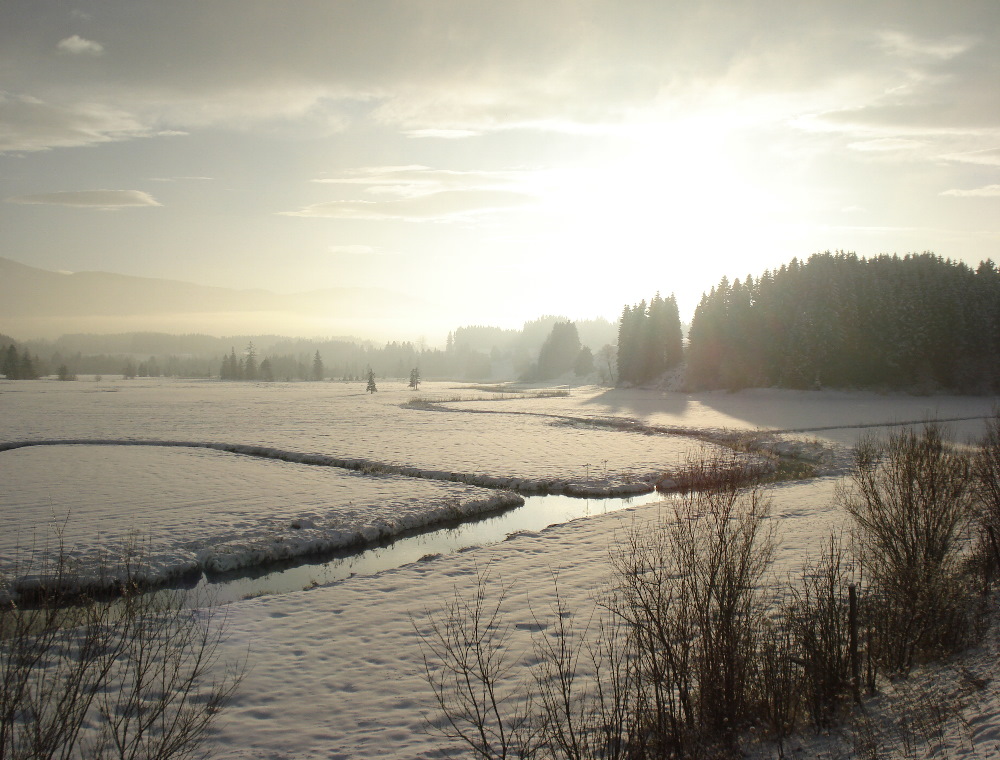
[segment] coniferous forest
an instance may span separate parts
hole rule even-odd
[[[689,337],[686,383],[693,389],[759,387],[879,387],[922,391],[947,390],[968,393],[1000,392],[1000,272],[990,259],[975,268],[928,253],[867,258],[844,252],[826,253],[791,262],[775,271],[731,283],[725,278],[703,297],[693,317]],[[634,312],[626,308],[622,324],[623,335]],[[630,353],[626,350],[626,366],[620,365],[621,379],[632,379],[625,372]]]
[[[639,384],[652,381],[667,371],[680,365],[683,359],[683,338],[677,303],[673,294],[664,300],[658,292],[648,305],[643,301],[633,306],[626,305],[623,310],[618,332],[618,382]]]

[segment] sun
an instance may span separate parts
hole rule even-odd
[[[572,259],[577,281],[597,279],[606,289],[616,286],[634,291],[629,299],[649,298],[655,290],[677,293],[681,305],[691,311],[699,298],[724,274],[744,276],[758,267],[752,260],[767,249],[773,234],[768,228],[776,203],[765,184],[743,173],[745,162],[728,139],[728,132],[716,123],[692,119],[629,130],[624,149],[602,160],[540,173],[534,191],[540,199],[535,219],[539,261],[545,261],[545,251],[565,251]],[[549,255],[548,273],[552,277],[573,278],[562,261]]]

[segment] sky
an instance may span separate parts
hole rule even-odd
[[[346,287],[381,287],[421,299],[452,323],[515,326],[543,314],[616,319],[625,304],[675,292],[684,319],[720,277],[743,278],[823,250],[848,250],[863,255],[928,251],[972,264],[1000,256],[1000,6],[995,0],[676,2],[621,0],[372,0],[281,3],[273,0],[97,0],[77,2],[6,0],[0,4],[0,256],[48,270],[112,272],[282,293]]]

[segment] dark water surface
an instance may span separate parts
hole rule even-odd
[[[213,574],[202,579],[197,586],[197,591],[207,593],[217,604],[253,596],[291,592],[317,585],[324,585],[356,575],[368,575],[465,549],[503,541],[511,534],[524,531],[539,531],[551,525],[565,523],[575,519],[617,511],[624,508],[656,502],[665,497],[655,492],[627,498],[582,499],[562,495],[526,496],[524,505],[500,514],[398,539],[388,544],[353,553],[343,552],[309,560],[303,560],[227,574]]]

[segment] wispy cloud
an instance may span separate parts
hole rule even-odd
[[[990,149],[951,153],[940,156],[941,159],[960,163],[964,163],[987,166],[1000,166],[1000,149],[996,148]]]
[[[105,210],[114,210],[130,207],[154,207],[162,205],[146,192],[135,190],[91,190],[87,191],[68,191],[20,196],[8,198],[7,202],[22,204],[54,205]]]
[[[452,190],[479,191],[516,189],[526,176],[526,172],[513,170],[501,171],[482,171],[470,170],[464,171],[437,169],[421,165],[367,167],[356,169],[335,177],[319,178],[313,181],[318,183],[360,187],[367,195],[390,195],[409,198]]]
[[[423,221],[447,221],[474,217],[489,213],[521,206],[532,201],[533,197],[523,193],[504,191],[473,190],[435,192],[408,198],[386,201],[348,200],[314,204],[295,212],[283,212],[286,216],[316,217],[357,220],[394,220],[418,222]]]
[[[874,139],[854,142],[847,145],[851,149],[863,152],[888,152],[912,150],[923,147],[925,143],[915,140],[903,138],[876,138]]]
[[[333,254],[356,255],[368,255],[377,253],[377,249],[369,245],[353,244],[345,245],[333,245],[329,246],[328,251]]]
[[[30,152],[62,147],[76,147],[149,136],[152,132],[135,115],[114,107],[93,103],[75,103],[58,105],[30,96],[9,94],[0,91],[0,152]]]
[[[104,48],[100,43],[85,39],[75,34],[70,37],[63,39],[57,44],[57,48],[60,52],[78,55],[89,55],[98,56],[104,53]]]
[[[202,176],[179,176],[175,177],[153,177],[149,178],[150,181],[163,182],[188,181],[208,181],[213,179],[212,177]]]
[[[404,132],[408,137],[415,138],[459,139],[474,137],[484,133],[480,130],[449,128],[428,128],[424,129],[415,129]]]
[[[941,193],[940,195],[956,197],[1000,197],[1000,184],[993,184],[972,189],[950,189]]]
[[[882,48],[892,54],[910,58],[926,58],[944,61],[952,59],[966,52],[979,42],[976,38],[969,36],[950,36],[943,39],[922,38],[898,31],[884,31],[878,34]]]

